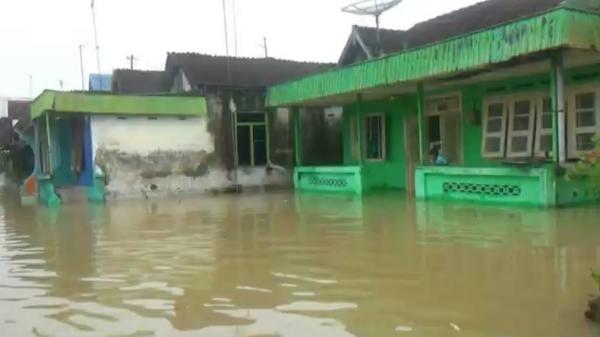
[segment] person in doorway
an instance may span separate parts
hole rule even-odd
[[[429,153],[430,157],[430,161],[432,165],[439,166],[447,166],[448,164],[448,160],[441,154],[441,150],[440,146],[435,146],[433,147],[432,147]]]

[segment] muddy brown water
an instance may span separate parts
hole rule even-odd
[[[582,318],[587,299],[599,290],[590,277],[590,268],[600,268],[600,208],[592,207],[552,211],[431,203],[426,205],[408,200],[401,194],[381,194],[359,199],[331,196],[270,193],[160,201],[127,201],[102,206],[70,205],[57,209],[7,204],[0,207],[0,336],[285,336],[347,336],[599,336],[600,329]]]

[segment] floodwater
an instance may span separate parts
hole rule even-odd
[[[272,193],[266,194],[230,195],[158,202],[130,201],[102,206],[73,205],[54,210],[40,207],[21,207],[5,203],[0,209],[0,335],[9,337],[32,336],[223,336],[285,337],[416,336],[599,336],[600,328],[584,320],[583,314],[590,296],[599,290],[590,277],[590,268],[600,268],[600,208],[580,208],[556,211],[493,208],[471,205],[417,204],[396,193],[360,198]]]

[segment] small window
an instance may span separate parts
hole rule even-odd
[[[371,160],[376,161],[385,159],[385,119],[383,114],[378,114],[374,115],[368,115],[365,119],[365,124],[366,132],[365,131],[366,148],[365,146],[367,160]]]
[[[483,148],[483,156],[487,158],[499,158],[504,156],[504,149],[506,129],[506,104],[502,101],[492,101],[486,104],[486,108],[484,114],[484,132],[482,150]]]
[[[539,100],[537,107],[537,115],[536,148],[536,155],[543,157],[547,157],[552,151],[552,143],[553,139],[552,134],[552,120],[553,116],[551,100],[548,96]]]
[[[595,140],[597,136],[597,128],[599,115],[598,110],[597,92],[591,90],[575,92],[571,97],[571,102],[569,105],[574,107],[573,111],[569,111],[569,156],[572,158],[580,157],[587,152],[594,150],[595,146]]]
[[[534,109],[534,101],[527,99],[518,99],[511,102],[510,110],[509,117],[510,115],[508,138],[508,157],[523,157],[530,156],[533,142]]]

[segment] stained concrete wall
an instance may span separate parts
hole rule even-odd
[[[290,124],[289,112],[285,109],[268,112],[269,124],[270,149],[271,157],[267,166],[235,168],[234,126],[230,109],[230,95],[213,93],[206,96],[208,107],[208,116],[200,118],[170,118],[126,117],[104,116],[91,118],[91,127],[93,156],[96,166],[103,171],[107,178],[108,199],[139,197],[159,197],[225,191],[241,188],[292,187],[293,156],[290,135]]]

